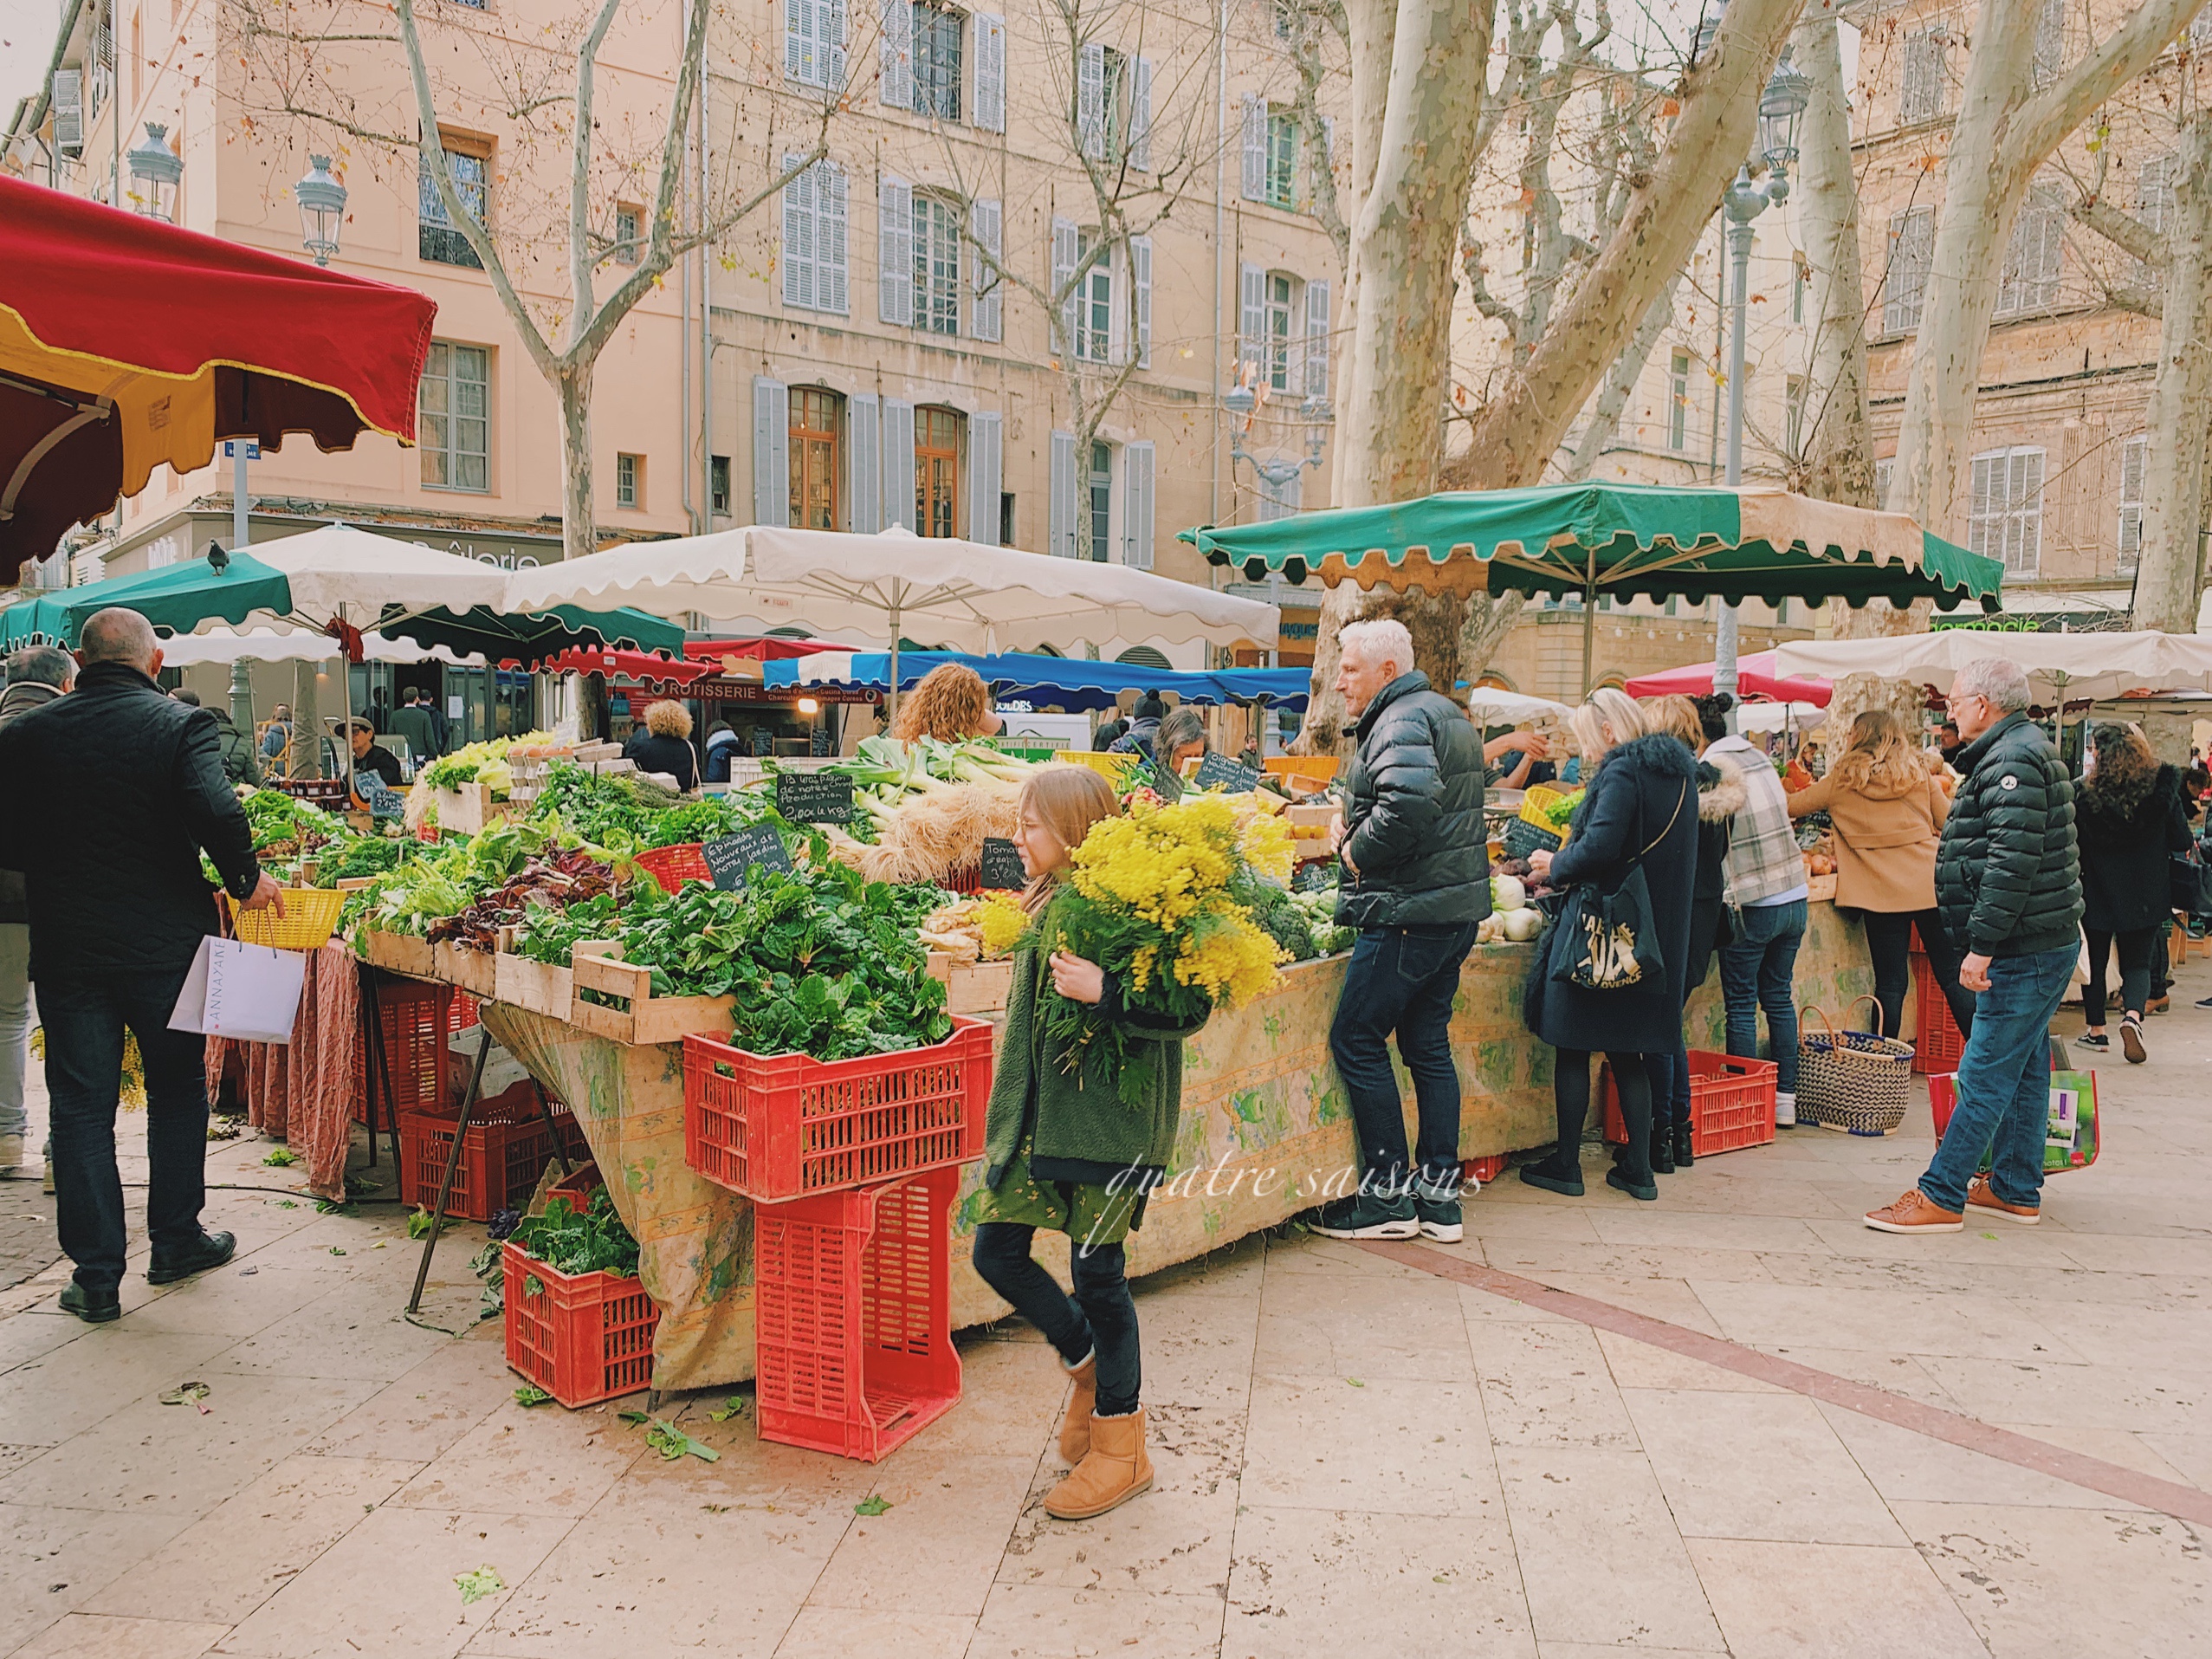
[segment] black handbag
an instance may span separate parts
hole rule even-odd
[[[2193,917],[2212,911],[2212,886],[2208,885],[2208,869],[2194,849],[2190,852],[2169,854],[2170,908]]]
[[[1643,868],[1643,859],[1670,833],[1686,800],[1689,786],[1685,783],[1674,811],[1660,834],[1639,852],[1628,873],[1612,894],[1603,893],[1593,883],[1576,885],[1556,926],[1559,942],[1552,961],[1551,978],[1587,990],[1608,991],[1633,989],[1665,973],[1665,962]]]

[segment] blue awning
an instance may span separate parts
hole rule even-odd
[[[1266,701],[1274,705],[1303,710],[1308,701],[1310,677],[1307,669],[1238,669],[1198,671],[1167,671],[1119,663],[1039,654],[968,655],[964,653],[902,651],[898,658],[900,690],[909,690],[930,671],[944,663],[960,663],[975,670],[1003,700],[1053,703],[1076,710],[1109,707],[1122,692],[1158,691],[1192,703]],[[764,683],[770,687],[822,684],[857,689],[884,690],[891,661],[888,652],[823,652],[764,664]]]

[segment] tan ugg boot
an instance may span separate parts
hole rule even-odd
[[[1090,1426],[1096,1395],[1096,1359],[1095,1352],[1069,1371],[1073,1385],[1058,1441],[1061,1458],[1071,1467],[1080,1464],[1091,1445]]]
[[[1047,1495],[1043,1504],[1046,1513],[1056,1519],[1074,1520],[1093,1518],[1149,1489],[1155,1474],[1145,1449],[1145,1416],[1142,1408],[1123,1416],[1094,1416],[1090,1421],[1090,1448],[1080,1464]]]

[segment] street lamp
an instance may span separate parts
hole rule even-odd
[[[166,125],[150,122],[145,124],[145,137],[126,153],[139,213],[166,223],[174,223],[177,194],[183,170],[182,160],[165,141]]]
[[[310,155],[311,171],[295,185],[295,195],[302,224],[304,245],[319,267],[326,267],[339,251],[342,221],[348,191],[329,172],[330,158],[320,155]]]
[[[1299,416],[1310,424],[1306,456],[1302,459],[1263,459],[1245,450],[1243,440],[1244,429],[1259,403],[1252,390],[1240,383],[1224,393],[1221,406],[1239,424],[1232,430],[1232,462],[1247,462],[1264,482],[1278,493],[1301,476],[1305,469],[1322,465],[1328,427],[1333,423],[1333,412],[1328,403],[1318,396],[1309,397],[1298,406]]]
[[[1787,169],[1797,160],[1796,136],[1800,120],[1809,102],[1810,78],[1793,69],[1787,49],[1762,94],[1758,112],[1760,153],[1743,165],[1724,194],[1723,207],[1728,223],[1727,239],[1733,268],[1733,323],[1729,376],[1729,431],[1725,480],[1730,488],[1741,485],[1749,269],[1754,222],[1769,206],[1786,201],[1790,190]],[[1735,604],[1723,603],[1717,632],[1713,690],[1733,695],[1738,690],[1738,612]],[[1753,165],[1763,165],[1763,175],[1755,181],[1750,172]]]

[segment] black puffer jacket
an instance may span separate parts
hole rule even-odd
[[[65,694],[59,687],[25,679],[7,687],[4,695],[0,695],[0,730],[23,714]],[[0,867],[0,923],[23,924],[29,921],[24,878],[19,870]],[[13,787],[16,781],[0,773],[0,787]]]
[[[1361,928],[1478,923],[1491,913],[1484,794],[1486,774],[1479,733],[1457,705],[1432,690],[1426,674],[1416,670],[1391,681],[1372,699],[1355,728],[1358,747],[1346,774],[1343,851],[1353,866],[1342,872],[1336,915],[1340,924]]]
[[[2008,715],[1961,751],[1958,766],[1964,774],[1940,839],[1936,872],[1937,894],[1944,927],[1962,952],[1990,956],[2017,956],[2051,951],[2074,943],[2083,913],[2073,785],[2057,750],[2025,713]]]
[[[2100,931],[2122,932],[2156,927],[2170,915],[2169,856],[2189,850],[2193,842],[2183,807],[2181,774],[2172,764],[2161,764],[2147,792],[2121,804],[2092,776],[2076,795],[2076,820],[2086,926]]]
[[[209,712],[171,699],[145,674],[126,664],[100,663],[84,668],[74,692],[23,716],[0,732],[0,861],[27,874],[33,978],[41,982],[117,971],[183,971],[218,919],[197,857],[204,847],[234,897],[249,897],[261,875],[244,813],[223,773],[216,722]]]

